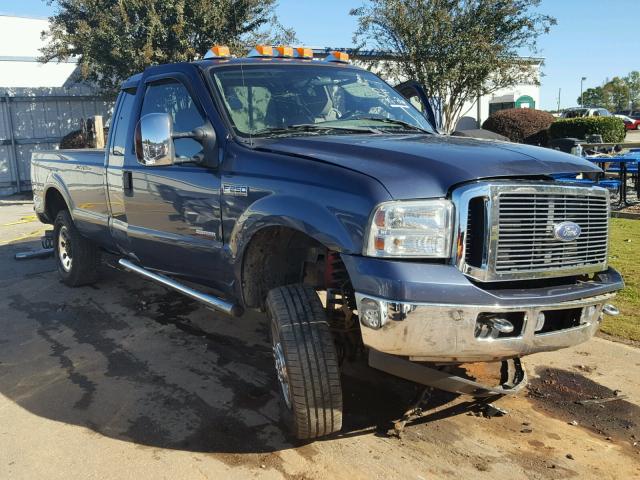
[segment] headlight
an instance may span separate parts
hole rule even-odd
[[[451,256],[452,221],[453,206],[449,200],[416,200],[414,201],[397,201],[384,203],[377,207],[373,214],[363,254],[368,256],[387,257],[447,258]]]

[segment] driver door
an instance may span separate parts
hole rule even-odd
[[[142,266],[215,287],[219,287],[216,282],[222,261],[222,233],[220,203],[220,178],[218,170],[196,163],[182,163],[164,166],[150,166],[139,163],[135,153],[131,152],[125,159],[124,175],[128,178],[124,183],[124,202],[128,224],[127,233],[131,252]],[[203,125],[207,119],[192,86],[199,78],[189,78],[187,74],[172,74],[157,76],[141,85],[142,104],[137,120],[148,113],[167,113],[171,115],[174,132],[187,132]],[[176,157],[195,158],[218,153],[205,151],[200,143],[190,138],[173,139]]]

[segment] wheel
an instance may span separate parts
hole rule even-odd
[[[75,226],[68,211],[64,209],[57,214],[54,224],[54,245],[57,268],[62,280],[66,285],[74,287],[94,283],[98,278],[98,268],[100,261],[100,252],[95,244],[81,235]]]
[[[267,313],[270,319],[272,346],[276,372],[280,388],[283,416],[294,437],[303,440],[314,439],[340,431],[342,424],[342,393],[338,360],[336,350],[326,318],[323,306],[317,294],[312,288],[297,284],[271,290],[268,294],[266,304]]]

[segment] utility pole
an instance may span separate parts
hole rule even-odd
[[[587,78],[588,77],[583,77],[581,78],[580,89],[580,102],[582,108],[584,106],[583,97],[583,83]]]
[[[557,100],[557,111],[560,112],[561,98],[561,88],[559,88]]]

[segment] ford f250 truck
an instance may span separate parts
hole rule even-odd
[[[413,102],[422,97],[416,86],[396,90],[369,71],[352,66],[341,53],[319,61],[302,48],[290,55],[263,47],[244,59],[221,54],[190,63],[153,66],[123,82],[115,107],[106,150],[59,150],[34,152],[32,162],[34,208],[41,221],[52,225],[58,272],[69,287],[96,282],[102,252],[115,253],[122,268],[182,292],[216,310],[238,317],[247,309],[265,309],[269,319],[274,361],[285,416],[296,438],[311,439],[340,431],[342,420],[341,364],[365,353],[371,366],[412,380],[463,393],[509,393],[522,383],[523,375],[518,359],[524,355],[572,346],[592,338],[604,313],[617,313],[609,301],[624,284],[618,272],[608,266],[609,192],[599,186],[557,181],[559,175],[599,172],[584,159],[548,149],[509,143],[440,135]],[[508,361],[507,368],[519,373],[495,389],[486,389],[469,379],[454,379],[445,365],[478,362]]]

